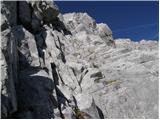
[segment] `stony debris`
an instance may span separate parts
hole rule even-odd
[[[96,23],[96,21],[86,13],[75,13],[59,14],[59,9],[53,1],[27,1],[3,1],[2,4],[1,14],[2,18],[1,29],[1,44],[1,80],[1,118],[8,118],[35,119],[39,118],[50,119],[54,118],[65,119],[85,119],[124,118],[158,118],[158,77],[159,73],[158,68],[158,41],[149,41],[143,40],[139,42],[134,42],[129,39],[113,39],[112,32],[108,25],[103,23]]]

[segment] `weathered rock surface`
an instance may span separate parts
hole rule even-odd
[[[11,114],[17,110],[17,103],[16,98],[15,85],[18,81],[17,77],[18,65],[18,55],[17,50],[15,46],[17,46],[17,43],[15,37],[10,29],[7,29],[1,32],[1,44],[2,42],[1,50],[1,97],[2,107],[2,111],[1,113],[2,117],[5,117]]]
[[[95,101],[100,108],[103,112],[105,118],[158,118],[158,61],[158,46],[156,42],[152,42],[146,41],[145,44],[150,43],[151,47],[147,47],[139,43],[135,43],[131,41],[124,40],[114,40],[117,48],[113,49],[107,50],[102,54],[102,52],[97,53],[97,61],[102,61],[100,62],[104,64],[99,68],[106,78],[96,81],[98,85],[94,84],[88,91],[93,94]],[[124,46],[125,43],[125,48]]]
[[[45,1],[41,0],[39,1],[22,1],[18,2],[19,22],[22,24],[28,29],[33,32],[37,32],[41,30],[38,30],[44,25],[42,24],[47,24],[51,23],[50,24],[54,22],[54,20],[56,20],[59,13],[59,9],[58,8],[54,2],[50,0],[49,1]]]
[[[11,5],[10,2],[4,1],[2,2],[1,0],[1,8],[2,6],[1,11],[2,20],[1,25],[1,29],[2,31],[10,27],[12,27],[16,25],[17,25],[17,2],[15,1],[13,1]]]
[[[16,36],[15,36],[11,27],[13,27],[17,25],[17,6],[16,2],[12,2],[12,4],[6,1],[2,2],[0,3],[2,3],[1,14],[2,18],[1,27],[1,58],[0,56],[1,64],[1,104],[1,114],[2,118],[4,118],[8,117],[12,114],[17,110],[17,101],[16,96],[15,85],[18,81],[17,77],[18,65],[18,54],[17,47],[16,49],[17,43]]]
[[[14,34],[15,34],[17,38],[16,38],[18,42],[18,46],[17,47],[19,51],[19,61],[21,66],[19,67],[24,68],[31,66],[40,66],[40,64],[38,52],[36,44],[36,41],[34,35],[31,34],[31,33],[21,26],[17,26],[15,27],[14,28]]]
[[[1,98],[2,118],[21,118],[25,119],[30,118],[66,118],[70,119],[75,118],[102,118],[158,118],[158,77],[159,73],[158,68],[158,41],[147,41],[143,40],[139,42],[134,42],[129,39],[121,39],[113,40],[111,29],[106,24],[102,23],[97,24],[95,20],[86,13],[77,13],[59,14],[59,8],[51,1],[19,1],[15,2],[9,1],[3,1],[2,4],[1,42],[1,63],[2,69],[1,74]]]
[[[53,95],[54,85],[54,84],[53,80],[49,78],[48,73],[44,70],[42,70],[38,68],[31,67],[29,68],[24,70],[20,72],[19,79],[19,84],[17,88],[18,98],[18,105],[19,107],[17,112],[16,115],[17,118],[26,118],[24,117],[33,118],[42,118],[40,119],[47,118],[54,118],[54,114],[53,109],[54,108],[58,107],[56,106],[57,102]],[[24,113],[30,113],[31,115],[32,116],[28,116]]]

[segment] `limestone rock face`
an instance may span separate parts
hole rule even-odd
[[[17,103],[16,96],[15,85],[18,81],[17,77],[18,65],[18,52],[16,48],[17,44],[16,36],[15,36],[11,27],[13,27],[17,25],[17,6],[16,2],[9,2],[5,1],[0,5],[2,5],[1,14],[2,18],[1,27],[1,58],[0,56],[1,64],[1,114],[2,118],[5,118],[9,116],[17,110]]]
[[[18,102],[19,110],[16,115],[17,118],[26,118],[24,117],[31,118],[42,118],[40,119],[47,118],[54,118],[54,113],[52,108],[56,107],[56,103],[57,101],[52,101],[52,99],[55,100],[54,99],[56,100],[52,94],[54,88],[54,84],[52,79],[50,79],[46,71],[38,68],[31,67],[20,72],[19,81],[19,86],[17,87],[18,97]],[[27,113],[30,113],[30,115],[25,114]]]
[[[74,32],[85,31],[89,32],[93,32],[93,31],[96,27],[96,23],[94,19],[93,19],[86,13],[66,13],[68,14],[64,14],[63,17],[64,22],[69,30]]]
[[[12,113],[16,111],[17,107],[16,95],[15,88],[15,84],[19,81],[17,80],[18,62],[18,55],[17,50],[15,46],[17,46],[17,42],[14,35],[13,34],[12,30],[8,29],[7,29],[1,32],[2,45],[1,48],[1,83],[1,94],[2,112],[2,116],[5,117]]]
[[[19,51],[19,61],[21,65],[21,66],[19,67],[24,68],[31,66],[40,66],[40,64],[38,52],[36,44],[36,41],[34,35],[31,34],[31,33],[21,26],[16,26],[14,29],[14,33],[16,36],[17,37],[18,45],[17,47]]]
[[[29,5],[27,1],[20,1],[22,2],[18,2],[18,7],[19,15],[18,13],[19,17],[18,15],[19,19],[19,22],[24,25],[24,26],[28,28],[33,26],[31,26],[32,18],[32,11],[30,3]]]
[[[99,69],[103,72],[104,78],[94,82],[98,83],[89,88],[89,93],[93,93],[95,101],[100,108],[105,113],[104,116],[106,118],[158,118],[158,77],[157,79],[158,73],[158,42],[145,41],[145,43],[149,43],[151,47],[141,44],[142,41],[138,43],[133,42],[129,40],[119,39],[115,41],[116,48],[107,50],[102,54],[102,52],[97,53],[97,61],[101,61],[101,66]]]
[[[2,20],[1,25],[1,29],[3,32],[3,30],[13,26],[17,25],[17,2],[16,1],[12,1],[8,2],[9,1],[4,1],[2,2],[1,3],[1,8],[2,6],[1,11]]]
[[[59,15],[59,10],[55,3],[51,0],[45,1],[41,0],[39,1],[22,1],[18,2],[19,18],[20,23],[21,23],[28,29],[33,32],[37,32],[41,28],[43,24],[46,24],[53,23],[54,20],[57,19],[58,13]]]
[[[158,77],[159,73],[158,68],[158,41],[149,41],[143,40],[139,42],[134,42],[129,39],[113,39],[112,32],[108,25],[103,23],[96,23],[96,21],[86,13],[75,13],[59,14],[59,10],[53,1],[26,1],[18,1],[14,2],[10,1],[3,1],[2,4],[1,43],[1,76],[1,98],[2,118],[18,118],[25,119],[30,118],[35,119],[39,118],[43,119],[60,118],[70,119],[74,118],[81,119],[86,118],[90,119],[119,118],[158,118]]]

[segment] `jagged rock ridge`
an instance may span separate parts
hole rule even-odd
[[[60,14],[57,6],[51,1],[3,1],[2,4],[1,14],[2,18],[1,29],[1,44],[2,42],[1,51],[2,54],[1,59],[2,67],[1,87],[2,118],[158,118],[158,43],[155,41],[149,41],[133,42],[128,39],[124,40],[124,39],[113,40],[112,32],[108,26],[103,23],[97,24],[95,20],[86,13],[76,13]]]

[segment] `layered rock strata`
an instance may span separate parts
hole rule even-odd
[[[1,118],[21,118],[25,119],[30,118],[69,118],[67,119],[76,118],[158,118],[158,43],[155,41],[149,41],[133,42],[128,39],[121,39],[113,40],[112,32],[106,24],[102,23],[97,24],[95,20],[86,13],[68,13],[63,15],[59,13],[59,9],[53,1],[3,1],[1,10],[2,21],[1,24],[1,104]]]

